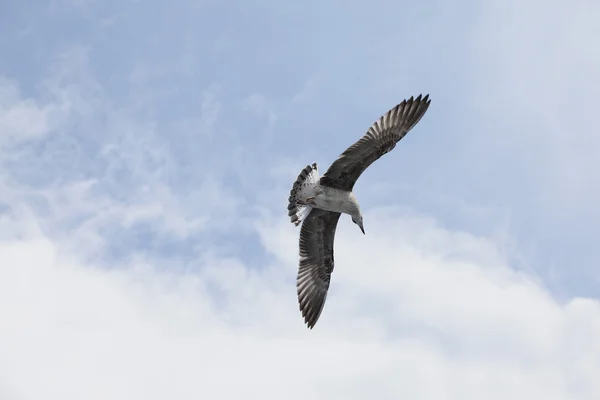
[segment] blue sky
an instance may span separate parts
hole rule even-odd
[[[230,375],[240,380],[241,394],[254,390],[270,398],[325,398],[377,392],[381,398],[434,398],[438,390],[452,398],[507,398],[596,398],[598,393],[600,313],[597,239],[600,235],[600,146],[597,101],[600,95],[600,53],[594,50],[600,36],[600,6],[590,2],[514,1],[400,3],[388,1],[359,2],[191,1],[60,1],[7,2],[0,13],[0,256],[0,312],[9,316],[0,332],[0,394],[9,399],[90,397],[83,383],[97,387],[102,398],[191,397],[218,393],[225,398],[236,398],[236,388],[221,386]],[[298,230],[287,221],[286,201],[290,186],[302,167],[316,160],[322,171],[381,115],[404,98],[429,93],[433,104],[415,129],[392,152],[370,167],[354,188],[365,214],[366,237],[345,217],[339,224],[331,295],[315,331],[305,330],[294,296]],[[301,370],[316,382],[303,392],[288,393]],[[43,368],[63,355],[68,358],[49,376]],[[272,386],[248,369],[280,377]],[[144,346],[154,349],[155,366],[149,366]],[[46,376],[37,387],[27,382],[37,374]],[[301,369],[315,362],[325,371]],[[188,369],[201,372],[204,382],[189,374]],[[131,374],[129,382],[121,377],[119,367]],[[31,371],[23,359],[40,366]],[[437,390],[425,384],[437,380]]]

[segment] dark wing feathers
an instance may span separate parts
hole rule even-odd
[[[416,99],[411,98],[400,103],[385,114],[373,124],[364,136],[343,152],[320,179],[320,184],[344,190],[351,190],[359,177],[369,166],[383,155],[391,151],[395,146],[419,121],[428,109],[430,102],[428,94],[422,99],[420,94]]]
[[[303,222],[300,234],[300,259],[297,280],[297,291],[300,310],[308,327],[312,329],[319,318],[324,306],[330,282],[330,277],[334,267],[334,260],[333,249],[335,233],[340,213],[317,209],[313,209]]]

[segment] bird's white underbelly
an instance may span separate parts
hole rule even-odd
[[[338,212],[343,213],[350,214],[351,206],[350,202],[348,198],[342,198],[334,196],[329,196],[325,193],[318,193],[315,197],[314,203],[313,207],[321,209],[328,211]]]

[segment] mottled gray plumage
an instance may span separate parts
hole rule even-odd
[[[372,125],[365,135],[340,155],[323,176],[319,178],[317,164],[308,165],[301,171],[290,192],[288,210],[291,222],[297,226],[302,223],[299,242],[300,252],[299,270],[297,278],[297,291],[300,310],[307,326],[312,329],[321,315],[327,295],[331,274],[334,268],[334,240],[337,224],[342,212],[351,215],[353,220],[364,232],[362,216],[358,202],[352,191],[355,183],[360,176],[372,163],[393,149],[396,145],[418,122],[428,109],[430,102],[428,94],[422,98],[420,94],[416,99],[405,100],[390,110]]]

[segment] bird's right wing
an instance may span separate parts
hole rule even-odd
[[[340,213],[327,211],[319,209],[313,209],[303,222],[300,234],[300,254],[299,269],[297,279],[297,291],[300,310],[308,327],[312,329],[319,318],[325,303],[330,282],[330,277],[334,267],[334,259],[333,250],[335,233]]]
[[[361,174],[374,162],[382,156],[392,150],[396,145],[418,122],[428,109],[430,103],[429,94],[422,98],[420,94],[416,99],[405,100],[380,117],[370,128],[363,137],[353,144],[339,156],[320,179],[322,185],[350,191]]]

